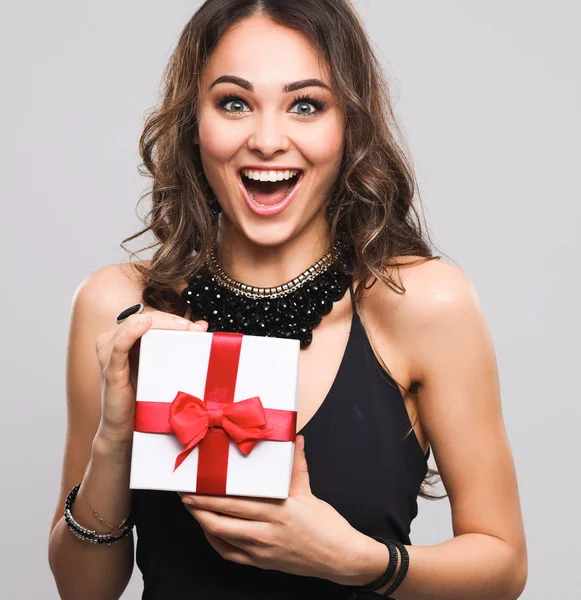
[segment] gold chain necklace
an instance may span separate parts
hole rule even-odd
[[[337,256],[340,248],[336,245],[330,248],[328,252],[312,266],[293,279],[279,286],[265,288],[246,285],[230,277],[221,267],[216,253],[215,242],[210,248],[207,264],[209,270],[211,274],[217,282],[232,292],[252,299],[269,298],[277,298],[282,297],[300,288],[328,269],[333,262],[333,255]]]

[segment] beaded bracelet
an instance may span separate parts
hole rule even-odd
[[[81,484],[77,484],[72,489],[67,496],[65,503],[64,516],[67,526],[75,536],[84,541],[97,544],[105,544],[109,545],[121,541],[131,533],[134,526],[134,521],[132,512],[120,527],[118,535],[104,534],[99,534],[94,530],[87,529],[78,523],[73,516],[71,510],[75,500]]]

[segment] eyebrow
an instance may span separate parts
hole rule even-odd
[[[283,92],[286,93],[292,92],[307,87],[321,87],[330,90],[330,87],[317,78],[308,78],[310,79],[301,80],[284,84],[282,88]],[[208,92],[216,85],[220,83],[232,83],[241,87],[250,92],[254,92],[254,87],[251,82],[243,78],[231,75],[223,75],[215,80],[209,87]]]

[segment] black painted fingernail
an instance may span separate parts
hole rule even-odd
[[[144,309],[144,303],[138,303],[123,310],[116,318],[116,323],[119,324],[123,321],[130,316],[134,314],[141,313]]]

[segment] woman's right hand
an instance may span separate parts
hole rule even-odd
[[[132,315],[115,328],[100,335],[95,343],[101,374],[101,416],[97,436],[110,443],[128,444],[133,437],[136,394],[136,385],[137,369],[131,367],[136,365],[138,354],[140,337],[150,329],[161,329],[207,331],[207,322],[201,321],[193,322],[170,313],[146,308],[144,312]]]

